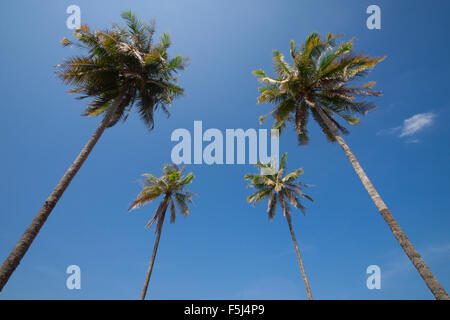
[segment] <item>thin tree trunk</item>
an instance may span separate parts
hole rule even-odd
[[[346,143],[337,130],[335,126],[328,118],[320,107],[315,106],[316,109],[333,134],[340,146],[351,163],[354,169],[383,218],[386,222],[397,240],[433,294],[437,300],[448,300],[450,299],[445,290],[435,277],[430,269],[402,230],[399,225],[374,187],[359,163],[354,155]]]
[[[163,206],[162,211],[162,216],[158,219],[162,219],[160,224],[158,220],[157,225],[157,237],[155,242],[153,251],[149,267],[147,271],[147,273],[143,289],[141,295],[140,300],[144,300],[145,298],[153,268],[158,248],[163,224],[167,208],[169,203],[168,198],[167,194],[163,201],[160,205]]]
[[[291,235],[295,248],[303,279],[305,286],[307,294],[309,300],[313,300],[309,284],[307,278],[305,270],[303,264],[300,254],[299,248],[296,240],[294,232],[292,227],[290,215],[289,214],[285,214],[288,224]]]
[[[12,274],[18,266],[50,214],[55,206],[74,177],[83,164],[101,136],[106,128],[114,112],[120,104],[122,100],[123,93],[121,93],[108,110],[102,121],[93,134],[90,139],[61,179],[38,212],[9,255],[4,262],[0,269],[0,292],[6,284]]]

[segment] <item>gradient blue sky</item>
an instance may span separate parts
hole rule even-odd
[[[85,102],[74,99],[54,75],[54,66],[76,51],[59,45],[61,38],[73,34],[65,26],[67,5],[76,4],[81,7],[81,20],[95,30],[120,21],[119,13],[130,8],[145,19],[156,17],[157,34],[168,31],[174,41],[170,53],[188,55],[192,62],[179,79],[188,94],[174,103],[170,119],[158,113],[154,132],[149,133],[136,115],[106,132],[60,201],[21,264],[1,294],[0,299],[134,299],[139,297],[155,238],[153,231],[144,229],[144,225],[156,208],[157,202],[132,213],[126,213],[127,206],[141,189],[135,181],[144,172],[159,174],[164,163],[170,162],[171,132],[177,128],[193,129],[193,120],[203,120],[203,128],[270,128],[271,119],[259,126],[257,117],[271,109],[269,105],[256,105],[258,83],[250,72],[255,69],[271,70],[271,51],[276,48],[287,54],[290,40],[301,41],[312,31],[342,33],[346,38],[357,37],[356,48],[369,54],[388,57],[369,76],[385,94],[376,100],[381,107],[364,118],[360,126],[352,127],[347,141],[402,227],[443,285],[450,291],[449,140],[449,42],[448,1],[144,1],[48,1],[8,1],[3,3],[0,24],[2,30],[0,87],[2,92],[0,138],[0,257],[3,261],[55,185],[97,126],[99,119],[80,117]],[[175,225],[165,224],[149,292],[152,299],[305,299],[306,295],[286,222],[279,211],[273,222],[268,222],[265,203],[250,208],[245,199],[249,192],[242,175],[255,169],[250,165],[192,165],[187,168],[197,175],[190,189],[200,195],[188,218],[179,217]],[[432,299],[431,294],[385,224],[338,145],[329,144],[315,124],[310,121],[310,146],[298,148],[293,130],[285,131],[280,142],[281,152],[288,152],[288,168],[304,167],[303,181],[316,185],[307,192],[317,201],[307,205],[307,216],[295,213],[293,222],[314,297],[318,299]],[[82,272],[82,290],[68,290],[65,286],[67,265],[78,264]],[[366,267],[372,264],[380,265],[382,273],[382,290],[367,290],[366,285]],[[366,7],[377,3],[382,9],[382,30],[367,30]],[[406,119],[425,112],[433,115],[427,127]],[[413,135],[399,137],[410,128],[419,128]]]

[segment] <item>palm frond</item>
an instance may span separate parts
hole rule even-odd
[[[269,216],[269,220],[273,219],[275,213],[277,201],[281,206],[284,214],[290,215],[290,209],[289,204],[286,203],[286,199],[296,208],[300,209],[303,213],[305,209],[297,195],[312,201],[312,199],[302,191],[301,186],[306,187],[307,185],[297,180],[302,173],[303,175],[303,169],[297,169],[285,176],[286,163],[287,153],[284,153],[281,158],[279,171],[271,175],[255,174],[247,174],[244,176],[245,180],[250,181],[249,187],[255,189],[255,192],[247,197],[247,202],[252,204],[254,206],[259,202],[268,198],[267,212]],[[258,163],[254,166],[259,169],[269,167],[271,162],[266,163]]]
[[[153,45],[154,21],[149,24],[141,20],[130,11],[125,11],[121,15],[127,27],[120,27],[114,23],[111,29],[92,31],[87,25],[83,25],[74,32],[75,42],[63,37],[62,46],[69,46],[76,45],[86,51],[86,54],[73,57],[67,59],[57,66],[56,74],[66,84],[72,86],[70,93],[80,94],[80,98],[90,98],[91,100],[83,114],[89,116],[106,115],[105,111],[119,98],[119,105],[107,127],[113,126],[120,120],[125,121],[135,102],[141,118],[149,129],[154,129],[154,113],[157,107],[168,114],[168,108],[176,97],[182,96],[184,89],[177,84],[178,79],[176,74],[185,68],[188,59],[180,55],[170,58],[167,51],[171,43],[170,35],[163,33],[158,44]],[[124,97],[118,94],[125,91]]]
[[[290,44],[290,56],[293,61],[293,65],[284,60],[283,54],[275,49],[273,60],[274,64],[273,71],[276,76],[272,77],[262,70],[258,69],[253,72],[262,84],[257,102],[275,105],[272,111],[261,117],[260,122],[270,115],[274,118],[273,128],[283,130],[288,123],[292,122],[297,134],[299,145],[306,145],[309,140],[307,126],[310,113],[330,142],[336,142],[333,132],[335,128],[346,134],[348,130],[335,119],[335,114],[351,125],[359,124],[360,119],[355,114],[365,114],[376,107],[371,101],[357,100],[363,97],[372,96],[380,96],[383,92],[373,90],[375,82],[369,82],[361,86],[350,85],[352,81],[366,75],[379,63],[386,57],[371,57],[364,54],[357,54],[353,52],[353,45],[355,38],[336,44],[337,35],[330,33],[322,39],[316,31],[309,35],[301,46],[297,47],[292,40]],[[314,108],[321,108],[335,127],[330,129]]]
[[[146,226],[149,227],[156,221],[158,221],[157,232],[166,211],[169,206],[170,208],[170,219],[171,223],[174,223],[176,218],[176,207],[178,207],[180,213],[186,216],[190,211],[187,203],[192,204],[192,196],[196,196],[194,193],[186,189],[186,186],[191,183],[194,176],[192,173],[184,174],[185,170],[184,166],[181,170],[174,164],[166,165],[162,168],[163,174],[161,177],[156,177],[155,175],[147,173],[143,174],[145,178],[144,183],[144,188],[139,194],[137,198],[131,205],[129,211],[140,207],[156,199],[160,196],[164,196],[164,198],[160,204],[156,213]]]

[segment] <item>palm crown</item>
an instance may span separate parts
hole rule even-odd
[[[253,72],[264,85],[258,90],[262,93],[258,99],[258,103],[267,102],[278,106],[271,112],[275,120],[274,129],[284,129],[287,120],[294,122],[298,138],[299,144],[304,145],[308,143],[307,123],[310,111],[322,129],[329,141],[334,142],[335,138],[316,108],[320,108],[333,124],[343,133],[349,132],[333,118],[336,114],[352,125],[358,124],[360,120],[357,115],[366,113],[375,107],[372,103],[364,101],[356,101],[359,96],[380,96],[381,92],[372,90],[376,82],[369,82],[359,86],[350,84],[351,81],[365,75],[379,62],[385,58],[370,57],[363,54],[356,54],[352,52],[354,39],[336,45],[337,36],[329,33],[326,39],[321,39],[317,33],[311,33],[303,45],[299,48],[291,41],[290,55],[293,60],[293,66],[285,61],[283,54],[275,50],[273,60],[276,79],[266,75],[264,71],[258,69]],[[268,114],[260,118],[261,123]]]
[[[167,108],[175,97],[183,93],[183,88],[177,85],[176,71],[184,69],[187,60],[180,55],[170,59],[166,53],[171,43],[169,34],[163,33],[158,44],[153,44],[154,28],[154,23],[148,24],[141,21],[129,11],[121,14],[127,25],[126,29],[115,24],[108,30],[92,32],[87,25],[83,25],[73,33],[78,41],[73,42],[66,38],[62,40],[63,46],[75,45],[88,51],[87,55],[81,55],[70,58],[57,66],[57,74],[64,82],[73,86],[71,93],[81,93],[80,99],[87,98],[93,98],[86,108],[84,115],[91,116],[102,114],[109,108],[116,99],[120,99],[119,104],[109,122],[108,127],[115,125],[120,119],[126,119],[134,104],[136,105],[141,118],[151,130],[154,125],[154,111],[159,107],[169,116]]]
[[[302,197],[312,201],[314,200],[303,192],[302,188],[307,187],[308,185],[296,180],[303,174],[303,170],[301,168],[297,169],[286,175],[284,175],[286,168],[286,152],[282,157],[280,163],[280,169],[276,172],[274,162],[264,163],[257,162],[256,167],[260,169],[265,169],[266,173],[269,170],[275,173],[270,175],[252,174],[245,175],[245,179],[251,182],[248,186],[257,190],[246,199],[249,203],[253,202],[253,205],[267,198],[269,199],[267,211],[269,215],[269,219],[273,219],[275,214],[276,204],[278,200],[283,210],[283,214],[290,217],[291,213],[289,204],[299,209],[304,213],[305,212],[305,208],[302,204],[299,197]]]
[[[173,165],[165,165],[163,169],[163,175],[159,178],[151,174],[142,174],[145,178],[143,190],[139,194],[137,198],[132,203],[129,209],[129,211],[140,207],[156,199],[162,195],[165,195],[165,200],[152,218],[147,224],[146,227],[150,227],[158,219],[158,226],[156,230],[157,232],[162,222],[162,218],[166,208],[170,206],[171,215],[170,220],[171,224],[175,222],[176,214],[176,205],[177,205],[179,212],[185,216],[189,214],[190,211],[187,203],[192,203],[192,196],[196,195],[185,188],[190,184],[194,177],[192,172],[184,176],[185,167],[180,170],[176,165],[172,164]]]

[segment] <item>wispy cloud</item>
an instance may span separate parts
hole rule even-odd
[[[431,112],[426,113],[418,114],[417,114],[408,119],[404,120],[404,122],[400,136],[401,137],[411,136],[412,135],[426,127],[430,126],[434,123],[435,114]]]
[[[410,260],[402,253],[398,256],[393,257],[389,255],[389,261],[386,265],[386,268],[383,272],[383,278],[389,280],[395,276],[406,273],[414,271],[414,268]],[[418,249],[423,257],[425,261],[437,263],[441,260],[450,258],[450,243],[443,243],[430,245]]]
[[[419,140],[411,137],[426,127],[430,127],[434,122],[436,114],[432,112],[428,112],[426,113],[422,113],[414,115],[409,118],[404,120],[402,125],[388,129],[384,129],[379,131],[376,135],[387,135],[391,134],[396,135],[401,138],[410,137],[410,138],[404,141],[407,143],[418,143]]]
[[[399,127],[396,127],[388,129],[383,129],[377,132],[377,136],[381,135],[385,135],[396,134],[400,132],[402,128],[402,126],[397,126]]]

